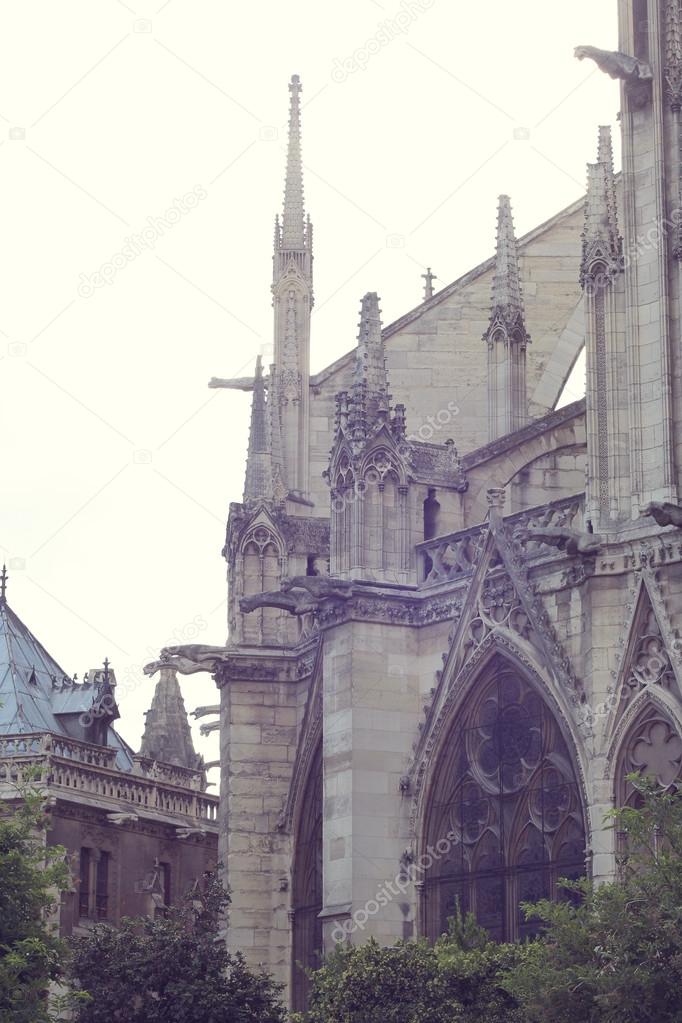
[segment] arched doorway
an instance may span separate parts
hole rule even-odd
[[[292,942],[292,1006],[295,1011],[303,1011],[307,1005],[309,981],[305,971],[319,966],[322,947],[322,923],[319,917],[323,904],[322,877],[322,840],[323,798],[322,750],[320,743],[311,763],[298,817],[294,852],[292,898],[293,927]]]
[[[425,819],[423,853],[429,853],[433,863],[424,876],[422,921],[426,934],[432,939],[447,930],[447,921],[458,903],[463,912],[471,911],[494,940],[512,940],[530,935],[538,925],[525,921],[520,902],[561,897],[559,877],[577,878],[585,874],[585,830],[581,796],[571,755],[552,711],[523,673],[511,663],[498,656],[475,684],[451,727],[436,764]]]

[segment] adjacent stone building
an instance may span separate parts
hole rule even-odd
[[[305,966],[335,942],[441,933],[457,899],[500,939],[529,933],[518,902],[557,894],[560,876],[612,877],[618,835],[603,824],[606,811],[633,798],[627,773],[651,774],[663,787],[678,785],[682,769],[682,509],[681,138],[682,119],[682,16],[679,0],[619,0],[620,49],[614,53],[581,46],[576,52],[620,80],[623,170],[615,176],[609,127],[595,128],[596,160],[589,165],[587,197],[516,241],[509,197],[500,197],[495,256],[435,294],[429,271],[425,301],[386,327],[375,292],[362,298],[357,346],[318,374],[309,373],[310,315],[313,298],[312,228],[303,211],[299,78],[290,80],[291,113],[284,211],[275,228],[273,297],[275,315],[274,360],[252,378],[211,383],[254,391],[244,500],[231,506],[225,546],[230,593],[227,646],[164,650],[162,664],[213,672],[221,696],[221,855],[233,896],[228,940],[287,984],[295,1007],[306,1003]],[[587,366],[586,399],[556,407],[566,379],[584,347]]]
[[[0,582],[0,798],[11,803],[21,798],[23,785],[38,788],[45,796],[51,817],[46,843],[64,846],[72,880],[71,890],[64,894],[58,918],[61,935],[81,933],[96,920],[115,924],[124,916],[151,915],[178,900],[217,863],[217,796],[207,793],[205,764],[194,752],[189,726],[175,672],[167,668],[161,674],[147,718],[141,751],[136,755],[113,727],[118,716],[115,673],[106,661],[102,669],[89,670],[81,683],[65,673],[8,604],[4,568]]]

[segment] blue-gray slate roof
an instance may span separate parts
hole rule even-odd
[[[10,608],[3,593],[0,599],[0,734],[19,734],[35,732],[47,732],[67,736],[67,732],[60,720],[60,716],[84,713],[93,706],[99,695],[99,687],[88,683],[75,683],[52,657],[28,628]],[[132,750],[110,725],[107,736],[107,745],[118,749],[116,764],[121,770],[130,771],[133,767]]]

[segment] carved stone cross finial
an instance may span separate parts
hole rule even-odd
[[[425,282],[424,287],[424,300],[430,299],[434,293],[433,282],[438,279],[432,272],[431,268],[427,267],[426,273],[421,275]]]

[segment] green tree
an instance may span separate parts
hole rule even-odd
[[[189,895],[180,906],[169,909],[163,918],[124,919],[118,929],[104,924],[95,925],[88,935],[74,939],[71,944],[70,979],[76,991],[91,996],[75,1006],[75,1020],[79,1023],[111,1023],[118,1020],[127,1023],[284,1023],[285,1015],[279,999],[279,987],[266,974],[249,971],[241,954],[229,954],[219,935],[220,920],[230,899],[215,875],[207,875],[201,896]]]
[[[50,1018],[47,997],[49,982],[59,977],[65,950],[48,918],[58,904],[60,892],[68,886],[69,876],[62,847],[46,845],[45,836],[49,821],[43,797],[37,791],[21,789],[19,805],[0,804],[0,1023],[42,1023]]]
[[[527,1009],[531,1020],[546,1023],[678,1023],[682,1020],[682,797],[674,792],[663,793],[645,780],[632,778],[643,803],[639,809],[625,808],[612,812],[613,825],[626,837],[628,854],[621,859],[619,879],[596,887],[585,881],[570,885],[583,899],[579,904],[543,902],[525,911],[541,918],[545,927],[542,941],[533,943],[522,961],[511,971],[504,985]]]
[[[499,983],[505,971],[512,967],[524,953],[520,946],[492,944],[470,915],[464,918],[458,913],[451,922],[450,933],[431,945],[426,941],[401,941],[391,947],[382,947],[374,939],[357,946],[339,945],[312,976],[310,1012],[294,1018],[296,1023],[448,1023],[525,1023],[526,1019],[519,1007],[516,998]]]

